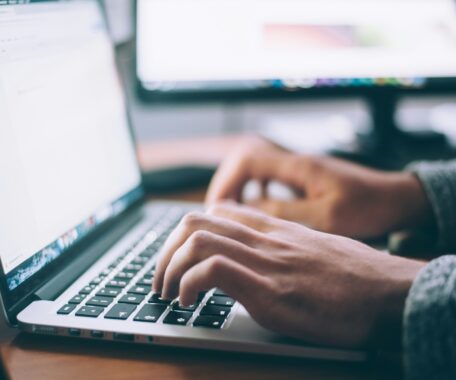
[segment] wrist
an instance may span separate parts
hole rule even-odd
[[[422,268],[426,266],[426,262],[389,256],[392,265],[389,270],[385,271],[387,278],[382,280],[378,287],[379,291],[378,298],[378,302],[377,317],[373,326],[371,342],[377,347],[391,349],[400,349],[402,340],[402,323],[406,300],[409,292],[415,279]]]
[[[392,218],[391,229],[393,231],[404,229],[414,228],[427,225],[432,223],[433,217],[431,206],[428,200],[423,187],[420,181],[413,173],[404,172],[398,173],[388,174],[388,178],[386,182],[387,190],[384,194],[389,198],[388,203],[392,213],[391,220]]]

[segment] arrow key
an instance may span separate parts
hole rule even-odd
[[[116,304],[111,308],[105,316],[105,318],[110,319],[115,319],[126,320],[136,308],[136,305],[128,304]]]

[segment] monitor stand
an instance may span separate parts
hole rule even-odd
[[[396,123],[396,113],[399,97],[393,90],[386,89],[375,91],[365,97],[371,114],[372,128],[370,134],[360,135],[355,149],[349,152],[343,150],[333,151],[334,155],[353,160],[367,165],[385,169],[396,170],[402,168],[410,162],[417,160],[435,160],[455,157],[455,152],[448,142],[445,135],[428,129],[413,132],[402,130]]]

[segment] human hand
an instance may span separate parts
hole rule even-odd
[[[200,291],[218,287],[240,302],[255,320],[264,327],[285,335],[320,344],[354,347],[370,344],[379,344],[379,336],[384,337],[394,330],[400,336],[401,320],[405,299],[413,280],[423,263],[381,253],[363,244],[350,239],[314,231],[298,224],[274,218],[253,209],[232,204],[213,206],[206,214],[196,213],[187,215],[171,235],[159,255],[153,287],[155,292],[162,293],[163,298],[171,299],[179,296],[180,304],[189,305],[194,303]]]
[[[322,231],[357,238],[369,238],[378,237],[396,230],[416,227],[432,220],[432,213],[424,192],[418,179],[412,173],[392,173],[369,169],[346,161],[329,157],[319,157],[291,154],[261,139],[251,140],[231,154],[223,163],[217,172],[210,186],[206,200],[209,205],[225,199],[231,199],[241,203],[243,187],[250,180],[258,180],[264,188],[268,182],[273,180],[281,182],[293,188],[297,195],[296,199],[288,201],[272,199],[263,194],[262,198],[248,203],[274,216],[303,223],[312,228]]]

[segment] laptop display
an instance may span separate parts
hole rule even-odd
[[[122,87],[116,70],[114,54],[97,1],[79,0],[70,2],[30,2],[26,5],[0,5],[0,260],[8,291],[12,291],[66,251],[102,223],[116,216],[142,195],[140,188],[141,177],[129,128]]]

